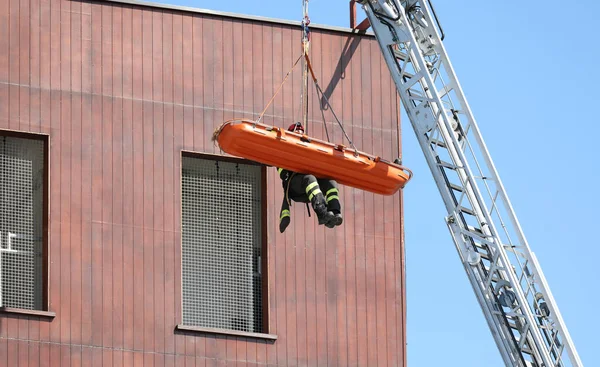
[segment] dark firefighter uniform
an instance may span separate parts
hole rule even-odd
[[[280,232],[283,233],[289,224],[291,219],[290,214],[290,207],[291,201],[306,203],[310,203],[314,211],[318,218],[319,225],[323,224],[330,228],[341,225],[343,221],[341,213],[341,206],[337,184],[334,180],[317,178],[309,174],[302,174],[279,168],[277,169],[282,182],[284,193],[283,201],[280,213]],[[301,123],[297,123],[290,126],[287,130],[304,133]]]

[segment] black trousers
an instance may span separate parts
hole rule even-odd
[[[291,200],[304,203],[313,202],[315,198],[318,200],[325,200],[328,210],[333,212],[335,214],[341,214],[341,206],[339,198],[339,194],[338,185],[336,181],[329,179],[325,179],[317,178],[313,175],[307,174],[294,174],[289,183],[288,191],[288,195]]]

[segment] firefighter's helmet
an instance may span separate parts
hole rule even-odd
[[[297,123],[292,124],[288,127],[288,131],[301,133],[302,135],[304,132],[304,128],[300,122],[295,122]]]

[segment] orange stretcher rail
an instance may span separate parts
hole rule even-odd
[[[311,173],[317,177],[334,179],[340,184],[383,195],[392,195],[405,186],[412,176],[412,172],[404,167],[347,147],[330,143],[288,131],[282,128],[270,126],[252,121],[239,119],[225,122],[214,132],[213,139],[217,141],[222,150],[231,155],[241,157],[265,164],[305,174]]]

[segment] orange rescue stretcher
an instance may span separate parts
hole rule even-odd
[[[405,186],[412,176],[412,172],[408,169],[397,164],[385,161],[379,157],[374,156],[339,145],[323,141],[288,131],[284,129],[248,120],[239,119],[225,122],[214,132],[213,139],[217,141],[222,150],[231,155],[241,157],[265,164],[305,174],[312,174],[319,178],[326,178],[333,179],[340,184],[383,195],[392,195]]]

